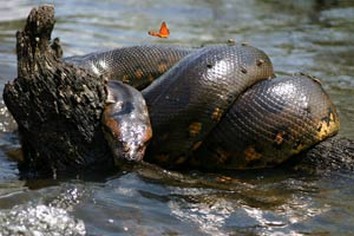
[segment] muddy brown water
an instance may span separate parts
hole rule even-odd
[[[110,173],[96,173],[59,180],[44,179],[28,181],[19,179],[16,164],[8,159],[7,151],[19,146],[16,131],[16,126],[1,101],[0,108],[0,235],[24,234],[31,235],[216,235],[354,235],[354,174],[340,171],[318,175],[277,170],[250,171],[239,173],[203,173],[196,171],[185,173],[167,171],[157,167],[135,166],[128,170],[118,169]],[[354,139],[354,1],[327,0],[296,0],[292,1],[268,0],[261,1],[223,0],[142,1],[134,0],[119,1],[107,0],[101,1],[79,0],[66,1],[14,0],[0,2],[0,86],[1,92],[6,82],[16,77],[15,32],[23,27],[25,19],[31,8],[47,2],[55,5],[57,22],[53,34],[61,39],[66,57],[104,49],[136,44],[159,43],[193,46],[226,42],[229,38],[239,42],[247,42],[264,50],[271,57],[277,74],[289,74],[300,71],[310,73],[321,79],[325,88],[338,108],[342,123],[340,135]],[[147,31],[158,27],[164,19],[171,29],[171,37],[166,40],[148,36]]]

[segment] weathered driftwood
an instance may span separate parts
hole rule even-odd
[[[104,78],[99,78],[81,69],[72,66],[60,60],[62,52],[57,38],[50,46],[51,35],[54,25],[54,8],[50,6],[42,6],[32,10],[29,15],[24,30],[16,34],[17,42],[18,76],[14,81],[7,84],[4,89],[3,96],[6,105],[18,124],[24,156],[24,162],[19,165],[21,170],[36,170],[43,173],[49,173],[64,169],[68,170],[92,166],[100,162],[110,163],[109,152],[100,127],[100,119],[106,97]]]
[[[309,172],[324,172],[337,170],[354,171],[354,140],[349,139],[343,137],[336,136],[329,138],[313,147],[306,152],[294,157],[290,162],[293,168],[297,170],[303,170]]]
[[[42,6],[32,10],[27,20],[24,31],[17,33],[18,78],[5,86],[3,95],[5,103],[18,124],[24,156],[24,161],[20,166],[20,170],[38,171],[42,173],[55,173],[55,171],[91,168],[93,166],[111,166],[112,160],[106,142],[103,137],[100,125],[100,119],[106,97],[105,84],[104,78],[98,78],[84,70],[73,66],[60,60],[62,53],[58,40],[54,40],[53,44],[49,45],[51,35],[54,25],[54,10],[52,6]],[[333,137],[317,145],[307,152],[298,157],[293,158],[290,164],[297,169],[323,170],[334,169],[343,169],[352,170],[354,165],[354,141],[343,138]]]

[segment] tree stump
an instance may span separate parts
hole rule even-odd
[[[12,82],[5,85],[3,96],[6,105],[17,122],[24,156],[24,160],[19,166],[21,170],[37,171],[41,173],[55,173],[62,170],[76,170],[97,164],[111,162],[108,147],[103,137],[100,125],[100,120],[107,94],[105,88],[105,78],[93,75],[82,69],[75,67],[60,60],[62,53],[58,39],[54,39],[54,43],[50,45],[51,34],[55,23],[53,6],[46,5],[32,9],[27,19],[25,29],[16,35],[17,45],[18,77]]]

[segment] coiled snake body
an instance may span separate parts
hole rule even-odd
[[[121,81],[142,90],[140,94],[129,86],[113,81],[108,83],[108,99],[102,122],[107,140],[111,147],[117,161],[122,159],[135,160],[143,159],[167,167],[177,167],[181,165],[209,168],[238,169],[268,167],[275,166],[324,139],[337,133],[339,126],[339,119],[334,106],[318,81],[310,76],[302,74],[281,78],[275,78],[271,61],[263,51],[249,45],[217,45],[194,49],[188,49],[179,47],[155,45],[146,45],[117,49],[106,52],[90,54],[85,56],[66,58],[66,61],[88,69],[97,74],[106,76],[110,80]],[[143,110],[145,100],[148,111]],[[138,109],[136,104],[141,104]]]

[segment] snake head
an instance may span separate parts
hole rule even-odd
[[[146,147],[152,136],[152,131],[145,101],[140,92],[130,86],[124,84],[117,81],[109,81],[107,85],[108,96],[102,118],[102,126],[105,137],[114,157],[115,164],[119,164],[122,160],[131,161],[141,161],[144,156]]]

